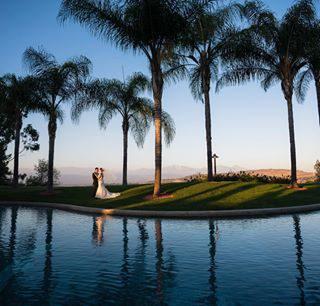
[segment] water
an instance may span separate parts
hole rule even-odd
[[[320,213],[273,218],[241,220],[195,220],[195,221],[101,217],[76,214],[49,209],[8,207],[0,209],[0,305],[185,305],[320,305]]]

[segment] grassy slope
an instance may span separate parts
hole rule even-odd
[[[169,192],[174,194],[174,198],[158,200],[144,200],[144,196],[152,194],[152,185],[130,186],[124,189],[119,186],[113,186],[108,189],[114,192],[122,192],[121,197],[115,199],[105,200],[97,200],[90,197],[92,191],[91,187],[60,187],[56,188],[57,194],[51,196],[41,195],[43,188],[30,187],[26,188],[25,187],[15,190],[10,187],[0,187],[0,200],[41,201],[45,202],[66,203],[86,206],[108,208],[134,209],[153,210],[211,210],[232,209],[255,208],[264,208],[286,206],[291,206],[320,203],[320,185],[307,185],[307,190],[301,191],[289,190],[284,186],[277,184],[266,184],[252,183],[232,182],[210,183],[205,182],[203,183],[183,183],[165,184],[163,188],[165,192]]]

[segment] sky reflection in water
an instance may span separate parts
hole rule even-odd
[[[198,220],[194,221],[100,217],[76,214],[49,209],[40,209],[9,207],[0,209],[0,305],[191,305],[255,305],[288,304],[303,305],[320,303],[320,253],[319,231],[320,213],[263,219],[235,220]]]

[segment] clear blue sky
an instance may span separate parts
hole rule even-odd
[[[22,52],[29,46],[42,46],[62,61],[69,57],[82,54],[90,58],[93,63],[93,77],[122,78],[122,65],[127,75],[137,71],[148,73],[148,67],[145,58],[128,52],[124,53],[113,46],[95,38],[85,29],[76,24],[68,23],[62,27],[56,20],[60,1],[56,0],[45,1],[41,0],[12,0],[0,2],[0,28],[2,29],[0,55],[0,74],[9,73],[26,74],[21,61]],[[256,83],[244,86],[224,89],[219,95],[211,93],[212,105],[213,141],[214,151],[221,156],[220,163],[224,165],[238,165],[248,168],[289,168],[289,147],[286,106],[278,85],[266,94]],[[99,165],[114,169],[120,169],[122,161],[122,138],[120,120],[116,117],[104,132],[98,126],[96,113],[85,113],[77,126],[70,121],[69,106],[65,106],[65,120],[62,126],[58,125],[55,160],[56,166],[68,166],[83,167]],[[163,149],[163,166],[178,165],[197,167],[206,167],[206,157],[204,121],[204,108],[202,104],[193,100],[185,81],[165,88],[163,103],[165,108],[175,119],[177,135],[171,147]],[[316,159],[320,157],[319,130],[316,105],[315,90],[312,85],[304,105],[294,104],[298,169],[312,170]],[[129,168],[153,167],[154,153],[154,135],[152,130],[148,135],[143,149],[138,149],[131,138],[129,144]],[[32,167],[38,158],[47,158],[48,145],[47,124],[42,115],[32,115],[25,122],[31,123],[39,130],[41,147],[39,152],[25,154],[21,159],[21,167]],[[265,3],[280,15],[292,4],[293,0],[265,0]]]

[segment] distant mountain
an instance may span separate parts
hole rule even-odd
[[[86,186],[92,184],[91,176],[92,170],[91,168],[83,167],[62,167],[57,169],[61,172],[60,184],[66,186]],[[207,168],[195,168],[177,165],[172,166],[164,167],[163,170],[163,180],[170,180],[182,178],[191,175],[199,173],[205,173]],[[129,183],[137,184],[142,183],[152,182],[154,178],[154,169],[144,168],[139,169],[131,170],[128,171],[128,179]],[[106,180],[110,184],[118,184],[122,182],[122,171],[116,170],[110,170],[106,169]],[[218,173],[235,172],[240,171],[245,169],[239,166],[218,166],[217,169]],[[33,173],[33,169],[21,169],[21,173],[25,173],[29,175]]]

